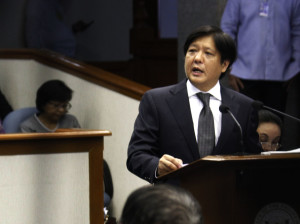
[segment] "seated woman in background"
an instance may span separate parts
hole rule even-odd
[[[264,151],[275,151],[279,149],[281,147],[280,140],[282,132],[282,121],[279,116],[278,116],[271,112],[267,110],[261,110],[258,112],[259,118],[259,122],[257,130],[259,137],[260,142]]]
[[[63,82],[59,80],[51,80],[46,82],[38,89],[36,97],[36,106],[39,112],[26,120],[22,123],[20,127],[22,132],[54,132],[58,129],[63,128],[80,128],[79,122],[74,115],[67,114],[72,105],[68,102],[72,99],[72,90]]]

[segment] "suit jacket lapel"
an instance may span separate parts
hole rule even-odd
[[[191,152],[193,156],[194,160],[199,159],[200,155],[199,154],[194,130],[193,125],[192,115],[191,114],[189,101],[187,93],[186,83],[186,79],[170,90],[170,95],[167,99],[167,103],[182,133],[185,138]]]
[[[220,154],[221,151],[223,146],[227,144],[224,143],[229,139],[229,135],[233,132],[233,127],[234,129],[235,124],[231,117],[229,113],[224,113],[226,114],[222,114],[222,127],[220,136],[218,140],[217,146],[215,147],[214,154]],[[222,86],[221,85],[222,104],[224,104],[230,108],[230,110],[233,114],[237,114],[237,113],[239,109],[239,105],[235,103],[234,102],[234,97],[227,89]]]

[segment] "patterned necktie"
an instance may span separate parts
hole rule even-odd
[[[206,93],[200,93],[202,92],[198,93],[197,94],[198,98],[202,101],[203,105],[203,109],[201,111],[199,116],[198,127],[198,147],[200,155],[200,158],[204,157],[211,154],[215,144],[215,140],[214,123],[213,115],[211,111],[209,106],[210,94]]]

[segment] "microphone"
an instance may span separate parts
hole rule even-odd
[[[297,118],[285,113],[272,108],[264,105],[262,102],[258,101],[253,101],[252,104],[253,108],[257,110],[266,109],[276,113],[290,118],[299,122],[300,122],[300,119]]]
[[[235,123],[238,127],[240,131],[240,140],[241,152],[243,156],[245,153],[244,148],[243,137],[243,133],[242,128],[240,124],[230,110],[229,107],[223,104],[221,104],[219,108],[220,112],[226,114],[224,113],[229,113],[232,118],[233,119]]]

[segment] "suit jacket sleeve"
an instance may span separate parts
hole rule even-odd
[[[155,171],[158,165],[161,156],[159,150],[159,125],[157,108],[151,95],[147,91],[140,102],[139,113],[136,120],[134,125],[134,129],[129,145],[128,149],[127,168],[132,172],[143,179],[151,183],[155,182]]]

